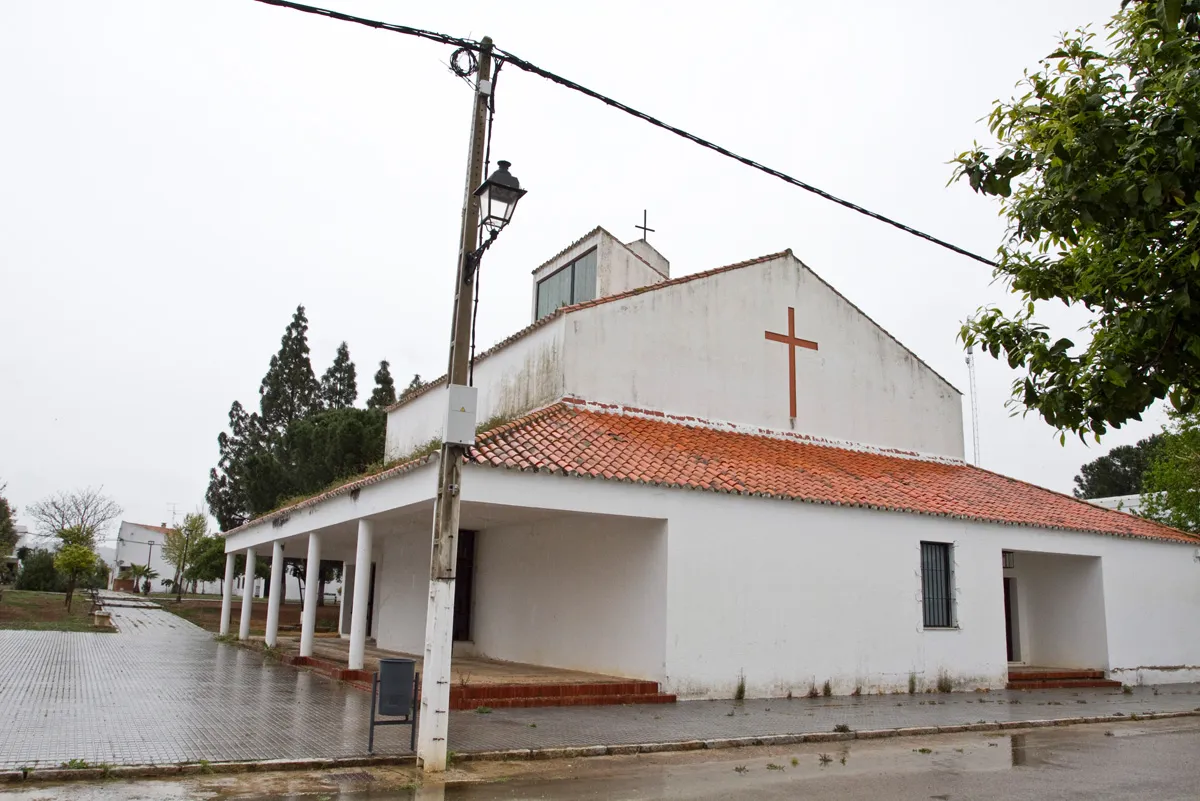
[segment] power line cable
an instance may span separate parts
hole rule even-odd
[[[961,255],[995,268],[995,261],[852,202],[702,138],[531,63],[506,50],[495,48],[495,52],[506,61],[521,69],[593,98],[607,105],[778,179],[856,212]],[[408,34],[471,50],[478,50],[480,43],[426,30],[368,19],[284,0],[255,0],[260,2],[364,25],[375,28]]]

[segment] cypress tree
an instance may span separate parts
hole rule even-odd
[[[320,406],[320,386],[312,370],[307,335],[308,323],[303,305],[299,305],[281,340],[280,350],[271,360],[269,368],[260,385],[260,404],[262,421],[272,433],[282,433],[293,420],[301,419]]]
[[[323,375],[320,385],[320,398],[324,409],[352,408],[357,399],[356,367],[350,359],[347,343],[343,341],[339,346],[333,364]]]
[[[390,366],[388,361],[382,360],[379,369],[374,376],[375,387],[367,402],[367,409],[383,409],[395,402],[396,398],[395,384],[390,373]]]

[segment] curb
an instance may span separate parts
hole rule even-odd
[[[1136,722],[1200,716],[1199,708],[1192,711],[1134,714],[1116,713],[1112,715],[1086,716],[1067,718],[866,730],[846,732],[824,732],[755,736],[698,740],[685,740],[629,744],[499,750],[461,753],[455,754],[455,762],[564,759],[734,748],[877,739],[953,733],[1000,731],[1100,723]]]
[[[1191,711],[1101,715],[1066,718],[867,730],[844,732],[818,732],[707,739],[696,739],[627,744],[499,750],[459,753],[454,754],[454,762],[515,761],[561,759],[693,751],[762,746],[774,746],[972,732],[1003,731],[1100,723],[1114,723],[1194,717],[1200,717],[1200,708]],[[250,761],[191,762],[168,765],[119,765],[76,769],[56,768],[0,771],[0,785],[30,782],[43,783],[111,779],[133,779],[280,771],[322,770],[357,767],[411,766],[416,764],[416,755],[381,755],[320,759],[281,759]]]
[[[191,762],[166,765],[120,765],[74,769],[56,768],[0,771],[0,785],[28,782],[46,783],[87,780],[161,778],[167,777],[246,773],[255,772],[321,770],[358,767],[415,765],[415,755],[382,755],[372,756],[317,759],[278,759],[253,761]]]

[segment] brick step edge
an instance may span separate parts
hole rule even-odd
[[[675,695],[659,693],[655,694],[637,695],[553,696],[526,698],[503,698],[472,700],[470,706],[461,706],[452,701],[450,707],[451,711],[466,711],[477,710],[481,707],[491,709],[528,708],[572,706],[590,706],[676,703],[677,699]]]
[[[1112,680],[1093,679],[1085,680],[1031,681],[1011,681],[1007,683],[1006,689],[1011,690],[1069,689],[1119,689],[1123,686],[1120,682]]]
[[[527,698],[616,695],[652,695],[660,693],[659,683],[647,681],[627,681],[623,682],[516,684],[484,684],[451,688],[451,699],[456,700],[461,699],[464,703],[483,699],[518,698]]]
[[[1092,671],[1024,671],[1010,670],[1008,674],[1009,681],[1038,681],[1084,679],[1106,679],[1105,672],[1100,670]]]

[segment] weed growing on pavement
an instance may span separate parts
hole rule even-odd
[[[832,761],[832,757],[825,753],[819,753],[818,758],[819,763],[823,766],[828,764]]]
[[[769,763],[765,766],[767,770],[778,771],[784,771],[784,766],[774,763]]]
[[[1126,695],[1133,695],[1133,688],[1129,685],[1122,685],[1122,693]]]
[[[475,711],[479,714],[490,714],[493,710],[487,706],[478,706]]]
[[[937,691],[940,693],[949,693],[953,691],[953,683],[948,673],[944,671],[939,673],[937,681]]]
[[[791,758],[791,763],[793,767],[798,766],[799,764],[799,760],[796,756]]]
[[[814,681],[810,683],[810,686],[806,694],[806,698],[813,699],[819,697],[820,693]]]
[[[914,752],[922,754],[930,754],[934,751],[927,747],[920,747],[922,748],[913,749]]]
[[[830,680],[826,679],[822,686],[822,697],[832,697],[832,689]]]
[[[746,684],[744,672],[739,673],[738,681],[735,689],[734,700],[738,701],[742,701],[745,699],[746,691]]]
[[[71,759],[61,763],[59,767],[62,769],[87,769],[92,767],[86,760],[80,759]]]
[[[910,672],[908,679],[908,694],[913,695],[916,693],[916,688],[917,684],[915,672]]]
[[[836,725],[832,731],[839,733],[848,733],[852,730],[848,724],[841,723]]]
[[[734,767],[735,772],[740,774],[744,774],[748,772],[748,767],[745,765],[739,765]]]

